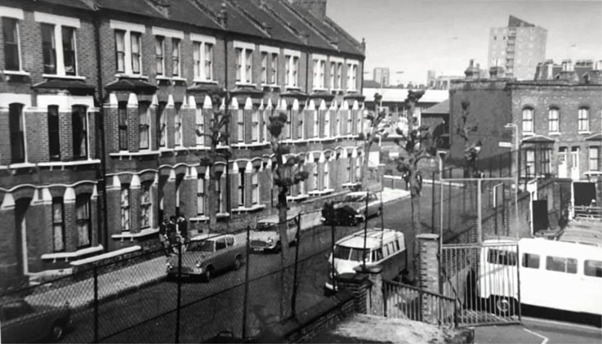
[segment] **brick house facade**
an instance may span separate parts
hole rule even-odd
[[[466,80],[455,82],[450,92],[450,131],[452,135],[451,158],[463,159],[464,143],[455,130],[462,111],[461,102],[467,99],[470,103],[470,124],[478,123],[478,129],[473,134],[472,139],[484,141],[479,158],[487,167],[486,159],[501,153],[498,142],[510,142],[514,145],[517,134],[520,147],[520,160],[521,178],[548,177],[568,178],[575,181],[587,180],[593,176],[598,176],[602,168],[602,62],[575,65],[570,61],[564,61],[562,65],[554,65],[551,61],[539,64],[534,80],[526,81],[517,81],[513,79],[497,78],[497,70],[492,70],[491,79],[472,79],[468,72]],[[503,128],[510,123],[513,128]]]
[[[272,156],[267,129],[268,118],[276,111],[286,111],[289,117],[283,138],[311,177],[290,191],[291,202],[334,193],[361,181],[362,152],[355,141],[363,125],[362,77],[365,47],[324,15],[325,6],[278,0],[250,1],[228,0],[221,3],[209,0],[136,0],[118,3],[112,0],[40,1],[34,3],[4,0],[0,1],[0,22],[4,31],[0,39],[0,152],[0,193],[1,207],[0,276],[33,275],[69,268],[73,262],[107,252],[157,245],[161,216],[184,214],[190,221],[191,231],[207,229],[207,183],[215,182],[219,193],[218,219],[236,224],[246,217],[270,214],[275,206],[271,172]],[[207,130],[213,112],[227,108],[232,118],[228,127],[231,158],[217,163],[220,180],[210,181],[207,167],[199,163],[209,148],[209,140],[196,134]],[[221,104],[213,104],[215,94],[221,97]]]

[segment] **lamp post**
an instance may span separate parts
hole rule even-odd
[[[520,172],[518,167],[520,157],[519,152],[519,137],[518,126],[514,123],[509,123],[504,126],[504,128],[514,128],[514,145],[516,152],[516,162],[515,185],[515,190],[514,194],[515,198],[515,211],[516,233],[518,239],[519,222],[518,205],[519,180],[519,176],[518,176]]]

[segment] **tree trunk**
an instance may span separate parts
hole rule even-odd
[[[421,220],[420,203],[420,187],[419,182],[417,178],[417,171],[415,170],[410,173],[410,180],[409,180],[411,196],[412,222],[413,229],[416,235],[421,234],[423,231]]]
[[[367,189],[369,182],[367,176],[368,176],[369,168],[369,154],[372,144],[371,138],[368,142],[367,140],[364,146],[364,157],[362,169],[361,184],[362,190],[367,190]]]
[[[208,209],[209,217],[209,232],[215,231],[217,224],[217,208],[218,198],[217,191],[215,185],[216,181],[219,182],[215,169],[215,164],[217,156],[213,146],[210,155],[211,162],[209,166],[209,183],[208,187],[209,201]]]

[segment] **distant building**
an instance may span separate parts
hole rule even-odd
[[[467,68],[466,80],[453,82],[450,92],[450,118],[449,125],[451,136],[450,158],[462,160],[464,152],[464,140],[455,132],[462,113],[462,101],[469,101],[470,122],[479,124],[472,136],[473,140],[482,140],[483,144],[479,158],[480,165],[485,167],[496,162],[500,154],[509,150],[500,150],[498,142],[510,142],[515,149],[518,141],[520,159],[517,166],[520,171],[519,177],[523,180],[531,180],[537,177],[554,177],[571,179],[575,181],[590,180],[600,175],[602,170],[602,61],[594,63],[580,61],[578,66],[567,60],[559,66],[550,61],[539,65],[534,80],[522,81],[505,77],[500,67],[492,67],[488,79],[478,78],[472,73],[474,68]],[[504,128],[509,123],[512,128]]]
[[[442,76],[435,77],[431,79],[428,79],[426,88],[428,89],[439,90],[446,90],[450,89],[452,80],[460,80],[464,78],[464,76],[458,76],[440,75]],[[430,75],[427,77],[430,78]]]
[[[489,47],[489,67],[503,67],[507,77],[513,77],[519,80],[532,80],[534,76],[536,65],[545,60],[547,34],[547,30],[524,21],[510,15],[507,27],[491,28],[490,32]]]
[[[379,67],[375,68],[374,67],[373,76],[373,80],[380,84],[382,87],[386,87],[390,85],[390,72],[389,68]]]
[[[434,83],[437,76],[437,75],[436,71],[432,70],[428,70],[427,73],[427,86],[428,88],[432,88],[432,86]]]

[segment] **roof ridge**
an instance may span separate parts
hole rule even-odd
[[[327,43],[333,47],[338,51],[340,51],[338,44],[334,44],[332,39],[318,28],[317,28],[315,24],[308,20],[306,16],[302,15],[294,6],[286,1],[278,0],[280,1],[294,13],[298,17],[303,21],[320,36],[327,41]],[[307,11],[308,14],[312,16],[317,20],[320,20],[314,16],[311,12]]]
[[[263,23],[261,23],[245,9],[236,1],[232,0],[224,0],[227,2],[235,9],[242,13],[245,16],[261,31],[269,37],[271,38],[272,34],[264,27]],[[247,1],[249,0],[245,0],[243,1]]]

